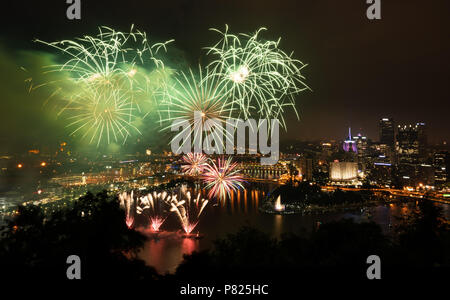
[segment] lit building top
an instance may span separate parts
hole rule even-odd
[[[348,138],[344,141],[343,146],[344,151],[348,152],[353,151],[351,152],[357,153],[357,147],[355,139],[354,141],[351,134],[351,129],[349,126],[349,133]]]

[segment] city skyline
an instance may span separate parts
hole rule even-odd
[[[168,0],[164,1],[52,0],[4,3],[0,37],[0,217],[0,281],[28,286],[28,282],[41,284],[39,289],[51,294],[52,283],[110,283],[102,292],[143,290],[148,296],[162,299],[188,295],[225,296],[243,294],[281,299],[303,294],[314,285],[313,296],[324,290],[343,291],[347,298],[353,287],[367,285],[370,291],[375,281],[395,284],[415,292],[416,285],[428,290],[445,286],[450,274],[450,102],[448,98],[450,1],[326,0]],[[119,289],[110,282],[124,282]]]
[[[309,139],[298,137],[292,137],[281,134],[280,137],[280,143],[285,146],[293,142],[325,142],[329,141],[340,142],[344,142],[352,140],[356,141],[359,137],[363,137],[372,143],[384,144],[391,145],[382,138],[381,123],[378,123],[376,133],[372,136],[367,135],[364,130],[355,130],[352,126],[339,129],[342,131],[340,136],[331,138],[321,137],[317,137]],[[434,140],[429,140],[430,129],[426,123],[420,122],[416,122],[400,124],[396,123],[394,118],[382,118],[378,120],[380,122],[388,119],[394,122],[393,135],[393,142],[391,146],[395,149],[398,136],[398,130],[401,128],[413,127],[420,124],[425,127],[424,131],[426,135],[426,140],[425,140],[427,147],[442,147],[446,148],[450,147],[446,139]],[[69,140],[71,139],[63,136],[58,140],[54,140],[52,144],[40,144],[36,141],[32,143],[25,145],[20,149],[8,149],[6,148],[0,149],[4,154],[17,152],[17,154],[33,151],[35,148],[39,150],[41,149],[58,148],[60,143],[67,143],[63,141]],[[138,152],[145,152],[151,145],[143,143],[136,143],[139,145],[131,150],[124,150],[124,153],[137,151]],[[106,153],[110,152],[91,147],[88,151],[87,148],[80,148],[80,152],[93,152]],[[170,151],[170,144],[164,145],[158,144],[155,148],[161,151]],[[118,152],[116,150],[110,153]],[[349,131],[351,132],[351,136],[349,135]]]

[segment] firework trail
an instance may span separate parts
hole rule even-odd
[[[230,104],[227,100],[227,91],[225,86],[220,85],[218,81],[206,71],[206,75],[199,65],[199,71],[197,77],[191,69],[188,74],[182,72],[171,81],[166,82],[159,111],[160,115],[160,121],[163,126],[163,130],[169,129],[173,126],[183,126],[183,122],[187,121],[189,126],[183,128],[183,130],[176,135],[174,139],[187,133],[194,136],[194,144],[198,143],[202,143],[204,129],[208,130],[219,139],[222,139],[221,132],[225,129],[224,125],[228,122],[228,117],[231,110]],[[205,140],[210,141],[210,135],[206,135]],[[213,126],[216,130],[212,130]],[[180,148],[184,145],[183,143]]]
[[[192,176],[196,176],[202,173],[207,165],[207,157],[202,153],[188,153],[182,157],[182,159],[184,163],[181,168],[185,174]]]
[[[115,31],[114,29],[102,26],[97,36],[86,36],[72,40],[65,40],[54,42],[47,42],[40,40],[36,41],[54,48],[65,54],[68,58],[63,64],[48,66],[52,71],[68,71],[73,79],[78,82],[99,82],[106,85],[113,85],[118,82],[125,84],[133,84],[138,76],[137,69],[138,65],[144,65],[147,59],[152,61],[158,67],[164,67],[163,61],[156,58],[155,56],[161,48],[166,49],[167,44],[174,40],[167,41],[163,43],[149,44],[146,33],[136,30],[133,25],[129,33]]]
[[[125,218],[126,216],[125,222],[128,228],[131,228],[134,222],[134,213],[133,209],[134,205],[133,195],[133,191],[129,194],[126,192],[120,193],[119,196],[120,205],[125,211]]]
[[[244,181],[242,176],[238,174],[239,170],[236,169],[238,163],[232,163],[232,158],[230,157],[227,159],[221,158],[217,159],[217,164],[214,160],[210,160],[210,164],[207,165],[203,174],[203,179],[206,184],[206,188],[210,189],[209,190],[208,195],[211,198],[216,197],[222,200],[231,195],[231,193],[239,189],[243,189],[244,188],[242,184]]]
[[[105,139],[108,144],[112,141],[125,140],[134,133],[140,133],[139,129],[134,125],[130,117],[137,110],[129,100],[128,96],[118,90],[111,89],[100,92],[87,85],[82,92],[71,96],[66,106],[61,110],[59,114],[66,114],[66,118],[69,122],[66,127],[73,128],[71,135],[75,135],[80,131],[82,139],[90,135],[90,143],[97,139],[97,147]]]
[[[227,87],[232,105],[230,112],[246,119],[257,116],[261,119],[278,119],[284,128],[285,126],[283,114],[288,107],[293,108],[296,113],[295,102],[295,95],[309,88],[304,81],[304,77],[300,71],[307,65],[287,54],[279,48],[280,38],[276,41],[262,41],[259,36],[266,28],[260,28],[253,35],[243,34],[234,35],[228,32],[227,24],[224,32],[214,28],[209,29],[220,34],[221,38],[213,47],[207,47],[207,54],[212,56],[214,60],[208,65],[212,77],[219,80],[219,84]]]
[[[190,234],[194,230],[198,223],[201,215],[204,209],[208,203],[208,200],[201,198],[200,192],[196,197],[192,198],[190,192],[186,190],[186,186],[182,186],[179,193],[181,196],[179,201],[177,195],[173,196],[170,201],[171,208],[170,210],[176,214],[186,234]]]
[[[142,214],[148,216],[152,230],[158,232],[161,226],[164,222],[169,214],[170,210],[168,210],[171,197],[166,191],[158,193],[154,191],[153,193],[149,193],[144,196],[139,198],[139,203],[137,209],[137,213]]]
[[[107,27],[100,27],[98,36],[86,36],[72,40],[64,40],[50,43],[39,40],[37,42],[44,44],[61,52],[66,59],[63,63],[47,66],[47,73],[57,73],[59,78],[31,87],[35,89],[44,86],[55,88],[49,98],[58,97],[59,114],[67,113],[72,120],[68,127],[75,127],[70,135],[76,135],[83,131],[82,137],[91,136],[90,143],[97,139],[97,147],[102,142],[126,142],[127,138],[140,133],[135,124],[147,115],[149,103],[154,99],[155,88],[170,74],[170,70],[165,69],[162,60],[156,58],[156,54],[162,49],[166,50],[166,47],[172,40],[163,43],[149,44],[146,33],[136,30],[132,26],[129,33],[119,32]],[[92,115],[85,113],[87,109],[95,111]],[[149,74],[148,69],[153,69]]]

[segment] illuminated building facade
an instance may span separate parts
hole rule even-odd
[[[280,162],[274,165],[262,165],[258,163],[252,162],[248,162],[244,163],[240,163],[239,166],[240,171],[244,176],[245,178],[254,179],[278,179],[284,174],[288,173],[289,171],[286,165],[281,163]]]
[[[357,163],[353,162],[340,162],[336,161],[330,163],[330,179],[335,182],[346,182],[353,181],[357,179],[358,172],[358,168]]]
[[[439,187],[442,187],[447,182],[448,178],[449,153],[446,151],[439,151],[434,154],[433,161],[433,165],[435,172],[435,185]]]
[[[354,142],[355,140],[357,151],[357,155],[358,169],[362,171],[363,173],[366,169],[367,157],[369,153],[369,145],[368,140],[366,136],[363,136],[359,133],[357,136],[353,137]]]
[[[374,182],[373,183],[375,184],[391,186],[392,182],[393,167],[390,163],[376,162],[371,170],[371,177]]]
[[[398,127],[398,131],[396,145],[396,150],[398,157],[399,163],[417,163],[419,159],[419,135],[418,126],[408,125],[398,126]]]
[[[297,160],[293,162],[294,166],[298,169],[301,175],[303,180],[306,180],[311,181],[313,178],[313,159],[309,158],[301,157]]]
[[[356,141],[353,140],[351,133],[351,128],[349,128],[348,138],[344,141],[343,146],[343,148],[345,152],[350,152],[357,153],[358,151]]]

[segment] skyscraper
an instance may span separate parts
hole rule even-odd
[[[349,128],[348,137],[345,141],[344,140],[343,147],[344,151],[348,152],[352,152],[357,153],[358,151],[356,143],[353,138],[351,134],[351,128]]]
[[[398,128],[397,138],[396,145],[396,150],[398,155],[398,159],[399,163],[406,163],[413,164],[418,162],[419,154],[419,141],[418,126],[408,125],[402,125],[404,126],[399,125]]]
[[[365,171],[366,167],[366,159],[369,153],[368,153],[369,148],[368,141],[367,137],[363,136],[359,133],[357,136],[353,137],[353,141],[354,140],[356,144],[358,161],[358,166],[359,170],[364,171]]]
[[[435,184],[439,187],[440,187],[446,183],[448,178],[448,172],[447,168],[448,164],[449,154],[447,151],[439,151],[434,154],[433,164],[435,172]]]
[[[384,144],[387,145],[393,149],[395,145],[395,133],[394,120],[391,118],[382,118],[379,123],[380,129],[380,144]]]
[[[427,152],[427,139],[426,124],[422,122],[416,124],[418,135],[418,143],[419,159],[423,161],[425,161],[427,157],[428,153]]]

